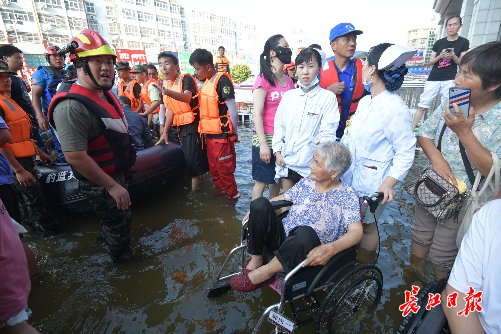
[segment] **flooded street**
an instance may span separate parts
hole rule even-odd
[[[277,296],[269,287],[247,294],[231,292],[216,299],[208,299],[206,295],[212,281],[229,250],[239,242],[240,220],[248,209],[252,187],[250,141],[253,131],[248,127],[240,127],[240,141],[237,145],[237,170],[235,176],[242,197],[235,203],[230,203],[226,198],[216,195],[212,186],[205,185],[202,191],[191,198],[186,198],[188,181],[133,204],[132,239],[135,257],[127,263],[112,264],[106,250],[97,241],[101,225],[95,216],[62,216],[64,234],[44,239],[32,234],[26,240],[34,249],[40,261],[41,277],[33,283],[29,305],[34,313],[29,322],[44,333],[250,333],[265,307],[279,301]],[[390,204],[379,224],[381,239],[381,250],[377,264],[382,271],[384,282],[382,299],[371,321],[363,324],[364,333],[395,333],[402,320],[398,306],[404,301],[403,292],[412,283],[425,284],[414,275],[405,273],[409,263],[412,217],[414,200],[398,187],[396,202]],[[411,178],[419,174],[425,162],[424,153],[419,152],[411,172]],[[297,331],[301,333],[312,333],[311,326]],[[270,333],[272,326],[266,324],[262,333]],[[421,277],[431,277],[431,266]]]

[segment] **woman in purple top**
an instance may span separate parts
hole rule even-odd
[[[285,74],[283,69],[284,65],[290,63],[292,52],[283,36],[279,34],[270,37],[266,42],[264,46],[264,50],[260,56],[260,74],[256,79],[253,88],[254,120],[255,133],[252,139],[252,173],[254,184],[252,195],[252,200],[262,196],[266,185],[269,185],[270,198],[277,196],[281,187],[274,181],[275,171],[275,158],[271,149],[271,143],[274,131],[274,124],[275,114],[282,97],[285,92],[294,88],[294,82]]]
[[[287,200],[293,202],[288,214],[282,221],[276,215],[269,200],[262,197],[253,201],[250,206],[250,211],[244,219],[248,219],[248,251],[251,255],[251,259],[241,273],[232,277],[229,282],[235,290],[246,292],[254,290],[267,283],[274,274],[282,271],[289,272],[306,258],[305,266],[323,265],[336,254],[359,243],[362,237],[362,228],[358,196],[354,189],[340,182],[339,178],[349,167],[351,163],[350,153],[346,146],[337,142],[324,142],[315,147],[310,176],[302,179],[298,183],[283,194],[272,199],[272,201]],[[262,253],[264,247],[276,255],[268,264],[264,264]]]

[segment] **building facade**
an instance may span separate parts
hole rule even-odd
[[[436,0],[434,6],[434,10],[439,13],[441,18],[439,24],[441,25],[440,34],[441,37],[446,36],[445,25],[446,19],[454,15],[460,15],[463,20],[463,26],[460,35],[470,40],[470,49],[491,41],[501,41],[501,0]]]
[[[418,54],[420,54],[422,58],[422,64],[414,64],[417,65],[423,65],[428,63],[431,55],[433,44],[435,43],[437,34],[437,30],[436,26],[432,27],[413,29],[408,31],[408,40],[407,45],[412,48],[418,50]]]

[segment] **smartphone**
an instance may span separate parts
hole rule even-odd
[[[455,114],[455,110],[452,103],[456,103],[461,111],[464,118],[468,118],[469,114],[470,103],[471,89],[467,88],[459,87],[453,87],[449,89],[449,107],[452,114]]]

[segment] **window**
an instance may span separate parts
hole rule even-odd
[[[106,15],[109,17],[114,17],[114,7],[110,6],[106,6]]]
[[[114,34],[118,34],[120,29],[119,28],[119,24],[115,22],[116,23],[109,23],[108,25],[108,29],[109,33]]]
[[[87,23],[86,19],[80,18],[68,18],[70,29],[76,31],[80,31],[86,28],[87,27]]]
[[[170,27],[171,25],[171,19],[168,17],[161,16],[157,16],[157,22],[158,22],[160,26],[165,26]]]
[[[46,4],[46,7],[49,8],[63,8],[62,0],[35,0],[35,2],[43,4]]]
[[[147,0],[136,0],[136,5],[139,6],[147,6]]]
[[[129,48],[132,49],[140,49],[140,44],[141,43],[137,42],[130,41],[129,43],[128,41]]]
[[[125,25],[125,33],[129,35],[133,35],[135,36],[139,35],[139,28],[137,26],[129,25]]]
[[[173,13],[179,14],[180,12],[180,10],[179,5],[175,4],[171,4],[170,6],[170,10],[172,14]]]
[[[68,44],[68,37],[66,36],[57,35],[47,34],[43,34],[44,38],[49,44],[60,45],[65,45],[67,42]]]
[[[153,14],[142,12],[138,11],[138,21],[143,22],[149,22],[153,20]]]
[[[57,28],[66,28],[66,21],[63,17],[59,16],[39,15],[39,20],[41,24],[49,24]]]
[[[67,10],[78,11],[84,11],[83,1],[79,0],[65,0],[65,6]]]
[[[143,48],[145,49],[149,48],[153,48],[158,47],[158,44],[147,43],[143,43]]]
[[[134,11],[130,9],[124,8],[123,10],[122,8],[122,13],[125,18],[128,19],[132,20],[136,20],[136,16]]]
[[[168,2],[163,0],[154,0],[154,6],[158,8],[165,11],[169,11],[170,10],[170,6]]]
[[[33,14],[24,12],[15,11],[9,10],[4,10],[6,11],[2,11],[1,15],[4,22],[4,24],[21,24],[19,25],[25,24],[23,23],[27,21],[31,22],[34,22],[34,18]]]
[[[170,31],[164,30],[160,30],[159,29],[158,34],[160,38],[171,39],[172,37],[172,33]]]
[[[177,19],[172,19],[172,26],[175,28],[180,28],[181,26],[181,21]]]
[[[95,8],[93,3],[86,1],[84,2],[85,6],[85,12],[88,13],[92,14],[96,14]]]
[[[151,28],[147,28],[141,27],[140,29],[140,33],[142,37],[156,37],[155,30]]]

